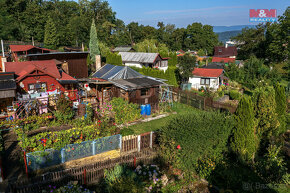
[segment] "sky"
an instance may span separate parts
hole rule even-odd
[[[162,21],[166,24],[174,24],[178,27],[184,27],[194,22],[198,22],[215,26],[249,25],[255,25],[255,22],[249,22],[249,9],[277,9],[278,15],[282,15],[286,9],[290,4],[290,0],[178,0],[107,0],[112,8],[117,14],[117,18],[121,19],[127,24],[134,21],[144,25],[150,25],[156,27],[159,20]]]

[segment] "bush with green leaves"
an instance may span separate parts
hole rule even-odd
[[[261,176],[269,183],[285,183],[284,180],[289,173],[287,173],[287,167],[281,152],[281,147],[274,145],[269,145],[267,149],[267,152],[262,159],[257,162],[256,165],[258,171]]]
[[[241,94],[236,90],[230,90],[229,93],[230,99],[233,100],[239,100],[241,98]]]
[[[115,122],[117,124],[124,124],[137,120],[141,118],[141,110],[137,104],[130,103],[122,98],[113,98],[110,102],[112,106],[112,111],[114,112]]]
[[[212,158],[219,161],[223,156],[223,152],[227,150],[227,142],[232,129],[234,127],[232,116],[217,112],[205,112],[199,111],[197,112],[192,112],[186,115],[179,115],[172,119],[168,124],[160,130],[160,152],[165,161],[177,168],[186,171],[193,171],[197,169],[195,164],[198,164],[198,160],[205,158]]]
[[[254,159],[257,148],[257,138],[255,132],[255,117],[254,110],[251,98],[244,96],[239,103],[239,104],[234,116],[235,120],[235,127],[233,130],[233,132],[230,145],[233,152],[237,154],[241,161],[246,162],[248,162]]]
[[[110,170],[106,169],[104,173],[104,174],[105,189],[110,193],[116,193],[114,192],[125,193],[129,192],[136,193],[143,192],[143,186],[136,173],[132,170],[125,166],[117,165],[112,169]]]
[[[254,96],[253,95],[254,103],[255,116],[257,120],[257,133],[259,137],[262,141],[262,147],[265,142],[267,144],[270,139],[273,135],[276,136],[279,134],[278,128],[280,124],[278,119],[278,115],[276,111],[276,107],[275,94],[274,89],[271,87],[262,87],[255,89]]]
[[[276,112],[278,115],[278,119],[280,124],[277,130],[277,135],[279,135],[283,133],[287,130],[287,122],[286,120],[287,116],[286,112],[287,108],[287,103],[285,89],[282,85],[278,84],[276,84],[274,88],[275,90],[275,94],[276,108]]]
[[[61,122],[65,123],[72,119],[74,116],[73,105],[72,101],[69,100],[65,95],[61,95],[58,100],[56,104],[56,110],[54,114],[58,121]]]

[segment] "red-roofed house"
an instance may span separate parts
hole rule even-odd
[[[62,69],[57,66],[57,60],[44,60],[42,61],[35,61],[13,62],[6,62],[5,65],[6,70],[10,72],[15,72],[16,76],[16,80],[18,87],[21,91],[27,92],[31,94],[34,93],[44,92],[55,91],[55,90],[60,91],[67,95],[71,100],[77,100],[77,80],[64,72]]]
[[[212,57],[212,62],[223,63],[235,63],[235,58],[230,58],[216,57]]]
[[[29,54],[49,53],[53,51],[53,50],[48,49],[44,48],[36,47],[32,45],[10,45],[10,49],[12,54],[12,60],[16,62],[17,62],[23,57]]]
[[[234,46],[227,46],[227,43],[226,46],[218,46],[214,47],[214,57],[230,58],[236,58],[237,54],[237,48]]]
[[[211,88],[215,90],[219,88],[219,85],[223,84],[224,79],[226,79],[226,77],[224,75],[224,70],[222,69],[215,69],[199,68],[195,68],[193,72],[193,77],[189,78],[189,83],[193,84],[192,85],[192,88],[199,89],[203,87],[205,88],[206,87]]]

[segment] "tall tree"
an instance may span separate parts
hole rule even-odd
[[[234,117],[236,121],[235,127],[233,131],[233,134],[230,145],[231,149],[237,154],[241,161],[248,162],[249,162],[254,159],[257,147],[257,139],[255,135],[255,122],[254,111],[252,102],[250,98],[244,96],[240,101]]]
[[[56,49],[59,44],[59,41],[56,27],[54,22],[52,18],[49,17],[45,26],[44,43],[47,48]]]
[[[191,55],[187,53],[187,54],[183,55],[185,56],[178,57],[178,68],[180,76],[181,76],[182,82],[187,82],[189,78],[193,76],[193,72],[196,62],[196,57],[190,56]]]
[[[91,59],[95,64],[96,60],[96,55],[100,55],[100,51],[98,41],[98,39],[95,23],[94,19],[92,22],[90,33],[90,44],[89,42],[90,54]]]

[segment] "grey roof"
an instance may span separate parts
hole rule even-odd
[[[123,63],[124,62],[131,62],[148,63],[154,63],[159,54],[157,53],[150,53],[134,52],[119,52],[120,56],[121,55]]]
[[[113,49],[113,52],[128,52],[135,49],[131,48],[133,47],[127,46],[118,46],[120,47],[115,47],[117,48]]]
[[[145,76],[137,72],[129,67],[125,66],[117,66],[109,64],[107,64],[95,72],[92,76],[94,77],[103,79],[108,80],[109,80],[128,79],[144,77]]]
[[[125,90],[131,90],[143,88],[149,88],[154,86],[158,86],[164,84],[164,83],[147,77],[143,77],[143,78],[124,79],[115,80],[111,80],[112,83],[117,86]]]
[[[16,88],[16,83],[14,77],[14,73],[7,73],[3,72],[5,73],[0,73],[0,88],[1,92],[3,90],[15,90]]]
[[[107,64],[101,68],[93,74],[93,77],[107,80],[111,82],[118,87],[119,87],[125,90],[132,90],[140,88],[144,88],[149,87],[163,85],[164,83],[159,79],[147,76],[145,76],[139,73],[127,66],[117,66],[109,64]]]

